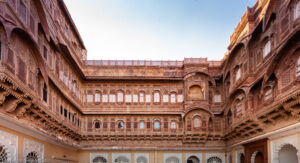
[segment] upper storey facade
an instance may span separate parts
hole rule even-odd
[[[110,146],[110,139],[119,140],[140,138],[161,141],[166,139],[177,143],[173,145],[184,145],[195,142],[202,142],[194,147],[198,147],[209,141],[217,140],[218,144],[211,144],[216,147],[224,146],[236,143],[245,138],[257,135],[274,129],[272,123],[280,120],[280,116],[299,116],[297,102],[299,91],[300,61],[299,56],[300,2],[296,0],[259,0],[252,8],[248,8],[230,39],[230,44],[224,58],[220,61],[209,61],[204,58],[187,58],[182,61],[144,61],[102,60],[96,61],[86,60],[86,49],[65,5],[62,0],[53,1],[39,0],[9,0],[0,2],[0,39],[1,43],[0,68],[0,103],[2,107],[1,112],[18,121],[29,123],[33,128],[37,128],[43,132],[51,132],[55,138],[76,146],[92,147],[95,139],[105,140],[104,145]],[[291,119],[286,125],[294,123],[296,119]]]

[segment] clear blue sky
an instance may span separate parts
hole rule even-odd
[[[129,60],[134,59],[161,60],[183,60],[184,57],[206,57],[210,60],[219,60],[223,57],[229,43],[229,38],[245,11],[247,6],[253,6],[256,0],[64,0],[79,31],[88,50],[88,59],[125,59]]]

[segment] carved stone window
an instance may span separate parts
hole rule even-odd
[[[87,101],[88,103],[92,103],[93,101],[94,96],[93,95],[92,93],[88,93],[87,97]]]
[[[98,103],[101,101],[101,97],[100,92],[96,92],[95,95],[95,102]]]
[[[237,77],[235,79],[236,81],[240,79],[241,77],[241,69],[239,67],[236,71],[235,77]]]
[[[135,94],[133,96],[133,102],[136,103],[138,102],[138,96],[139,95]]]
[[[108,101],[108,95],[107,94],[103,94],[102,97],[102,102],[107,103]]]
[[[117,102],[123,102],[124,95],[123,92],[118,92],[117,95]]]
[[[168,103],[169,101],[169,96],[170,95],[167,94],[163,95],[163,101],[164,103]]]
[[[104,158],[100,156],[95,158],[94,158],[92,162],[95,163],[107,163],[107,160]]]
[[[142,120],[139,125],[139,126],[140,129],[144,129],[145,125],[144,127],[144,122]]]
[[[120,129],[124,129],[124,123],[125,122],[121,121],[119,122],[118,123],[118,128]]]
[[[298,19],[299,17],[300,19],[300,1],[298,0],[295,10],[294,15],[294,20]]]
[[[204,99],[204,90],[201,86],[197,85],[194,85],[190,87],[188,93],[188,97],[192,100],[200,100]]]
[[[183,96],[184,95],[181,94],[177,95],[177,101],[178,103],[182,103],[183,101]]]
[[[300,57],[298,58],[298,60],[297,60],[297,65],[296,65],[296,77],[299,77],[300,76]],[[300,1],[298,2],[299,3]],[[300,6],[300,5],[299,6]],[[299,7],[300,8],[300,7]]]
[[[172,93],[170,97],[170,102],[172,103],[176,103],[176,94],[174,93]]]
[[[94,125],[96,129],[99,129],[100,127],[100,122],[98,121],[96,121]]]
[[[125,102],[127,103],[131,103],[132,101],[132,95],[130,94],[126,94],[125,97]]]
[[[7,154],[6,149],[5,151],[4,146],[0,146],[0,163],[8,162],[7,161],[8,157]]]
[[[272,98],[272,88],[270,87],[266,90],[264,98],[265,100],[266,101]]]
[[[179,163],[179,159],[175,157],[170,157],[166,159],[166,163]]]
[[[154,101],[155,103],[159,103],[160,101],[160,93],[159,92],[155,92],[154,95]]]
[[[219,94],[215,94],[214,97],[214,102],[216,103],[220,103],[221,101],[221,95]]]
[[[171,129],[176,129],[176,122],[171,122]]]
[[[139,102],[143,103],[145,100],[145,95],[142,91],[139,95]]]
[[[240,117],[242,114],[242,103],[239,101],[236,105],[236,117]]]
[[[160,123],[157,119],[154,123],[154,129],[160,129]]]
[[[271,42],[269,39],[265,44],[263,50],[263,57],[265,58],[271,51]]]
[[[116,102],[116,95],[114,94],[110,94],[109,97],[109,102],[112,103]]]
[[[142,156],[141,156],[137,158],[137,163],[147,163],[148,162],[146,158]]]
[[[152,95],[148,94],[146,96],[146,102],[149,103],[151,102],[151,96]]]
[[[38,163],[38,154],[37,156],[36,152],[31,152],[27,154],[26,159],[26,163]]]
[[[222,163],[222,160],[220,158],[216,157],[212,157],[208,159],[207,162],[208,163]]]
[[[197,118],[194,118],[193,123],[193,127],[196,128],[200,128],[201,124],[201,121],[199,117],[195,117]]]

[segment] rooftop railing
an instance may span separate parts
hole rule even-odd
[[[85,60],[84,63],[85,65],[90,66],[164,66],[168,67],[171,66],[178,67],[182,67],[184,63],[191,64],[189,63],[204,64],[208,64],[211,66],[219,66],[221,65],[221,61],[207,61],[207,58],[185,58],[184,61],[161,61],[143,60]]]

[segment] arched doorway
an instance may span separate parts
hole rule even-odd
[[[212,157],[208,159],[207,162],[208,163],[222,163],[222,160],[220,158],[216,157]]]
[[[239,157],[240,162],[238,163],[244,163],[245,162],[245,158],[244,154],[240,154],[240,159]]]
[[[107,160],[105,158],[101,157],[97,157],[93,159],[93,163],[107,163]]]
[[[187,161],[187,163],[200,163],[200,159],[199,161],[198,157],[194,156],[190,156]]]
[[[263,163],[264,161],[264,157],[262,153],[262,152],[257,151],[253,153],[251,159],[251,163]]]
[[[288,144],[286,145],[285,145],[280,149],[279,154],[279,163],[298,163],[297,150],[295,147],[289,144]]]

